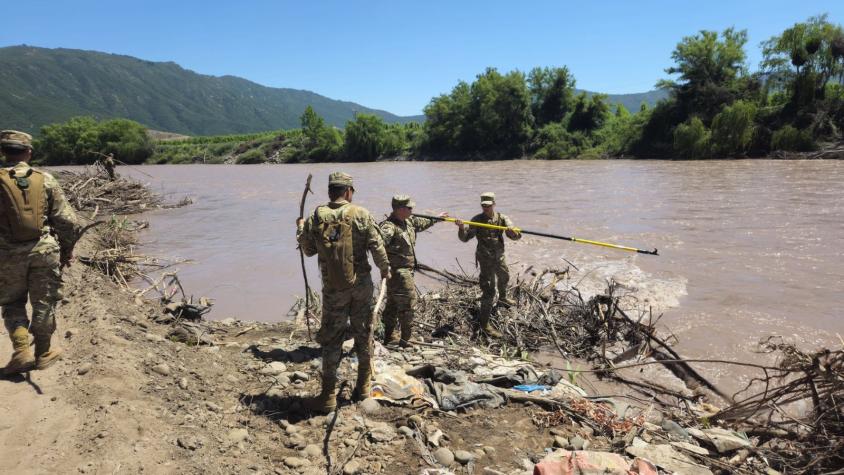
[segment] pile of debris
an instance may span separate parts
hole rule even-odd
[[[173,208],[185,206],[191,204],[191,200],[186,197],[177,203],[169,204],[158,194],[154,193],[143,183],[124,177],[118,177],[114,180],[110,180],[108,175],[94,168],[87,167],[80,171],[63,170],[53,173],[61,184],[68,200],[77,211],[90,211],[92,220],[100,212],[124,215],[131,214],[137,214],[150,209],[161,208]]]
[[[422,296],[416,310],[416,322],[423,331],[431,332],[436,337],[448,337],[469,345],[483,345],[486,350],[502,356],[526,359],[539,350],[554,349],[565,360],[579,359],[593,362],[606,370],[603,375],[638,388],[648,394],[666,395],[692,401],[702,396],[732,402],[731,398],[689,365],[655,329],[660,317],[634,309],[635,298],[621,291],[615,283],[609,282],[604,292],[586,297],[571,281],[568,270],[548,270],[536,272],[529,268],[515,279],[508,292],[515,304],[496,307],[493,323],[502,334],[501,338],[486,340],[478,337],[477,318],[480,294],[476,278],[422,266],[420,271],[444,282],[437,291]],[[615,371],[619,364],[636,359],[663,366],[681,381],[686,390],[676,391],[652,381],[632,380]],[[670,399],[662,401],[667,408],[674,403]]]

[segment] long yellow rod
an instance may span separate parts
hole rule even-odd
[[[658,251],[656,248],[652,251],[645,250],[632,247],[592,240],[578,238],[526,230],[516,227],[509,228],[505,226],[493,225],[492,224],[461,220],[463,224],[474,227],[504,231],[509,230],[520,233],[565,240],[573,242],[582,243],[643,254],[654,255],[658,255]],[[416,216],[441,221],[456,222],[459,218],[431,216],[413,213]]]

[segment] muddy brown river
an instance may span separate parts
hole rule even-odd
[[[661,325],[678,336],[680,352],[691,357],[717,356],[743,360],[762,359],[752,352],[759,338],[776,333],[807,348],[841,344],[836,334],[844,332],[844,161],[616,161],[525,161],[480,163],[424,162],[258,166],[159,166],[142,168],[151,178],[122,166],[119,171],[134,176],[176,200],[187,194],[195,200],[192,206],[146,214],[151,228],[142,235],[144,254],[189,258],[196,263],[179,265],[179,277],[193,295],[211,297],[217,302],[209,317],[272,321],[284,319],[296,296],[304,293],[294,233],[299,202],[307,173],[313,173],[315,194],[308,197],[307,210],[326,200],[327,176],[333,170],[347,171],[356,179],[355,202],[368,208],[379,220],[388,212],[392,194],[408,193],[417,201],[417,212],[446,212],[467,219],[479,211],[479,194],[488,190],[497,192],[498,208],[522,228],[617,243],[642,248],[659,248],[660,256],[637,255],[604,248],[528,236],[518,242],[508,242],[508,261],[518,269],[526,266],[566,268],[569,261],[579,268],[578,283],[583,289],[599,290],[611,278],[638,297],[642,307],[662,316]],[[445,222],[420,235],[417,252],[420,261],[436,267],[474,269],[474,244],[458,242],[455,225]],[[307,260],[310,281],[319,285],[315,257]],[[720,375],[725,369],[711,367],[708,374]],[[422,280],[423,288],[435,284]]]

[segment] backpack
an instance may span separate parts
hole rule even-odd
[[[353,231],[356,209],[351,205],[345,205],[333,210],[327,206],[320,206],[314,212],[314,221],[316,233],[316,245],[319,257],[324,264],[322,269],[325,285],[335,288],[348,288],[354,286],[356,279],[354,266],[353,243]]]
[[[42,173],[30,168],[25,176],[15,174],[15,169],[0,169],[0,220],[4,221],[10,231],[12,240],[16,242],[27,242],[40,239],[44,220],[44,177]]]

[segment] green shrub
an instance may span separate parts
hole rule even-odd
[[[797,151],[811,151],[816,149],[816,145],[813,140],[811,134],[806,130],[799,130],[790,125],[788,125],[773,133],[771,144],[772,150]]]
[[[582,132],[569,132],[561,123],[551,123],[541,128],[537,133],[532,143],[532,147],[535,151],[534,156],[540,159],[548,159],[552,160],[576,158],[585,150],[591,146],[591,142],[587,136]]]
[[[674,129],[674,141],[673,145],[675,153],[681,158],[694,159],[707,158],[710,154],[710,133],[699,118],[694,117],[687,122],[679,125]]]
[[[241,164],[254,164],[266,162],[266,158],[263,152],[258,148],[253,148],[237,156],[234,163]]]
[[[126,163],[143,163],[153,154],[153,144],[147,135],[146,128],[136,122],[124,119],[109,120],[98,122],[93,117],[75,117],[64,123],[47,125],[41,128],[40,136],[34,145],[37,162],[45,165],[88,164],[93,163],[105,154],[113,153],[116,159]]]
[[[730,106],[726,107],[714,117],[711,129],[711,143],[713,151],[718,155],[727,156],[736,156],[745,154],[750,146],[754,131],[754,119],[756,112],[755,104],[743,101],[737,101]]]

